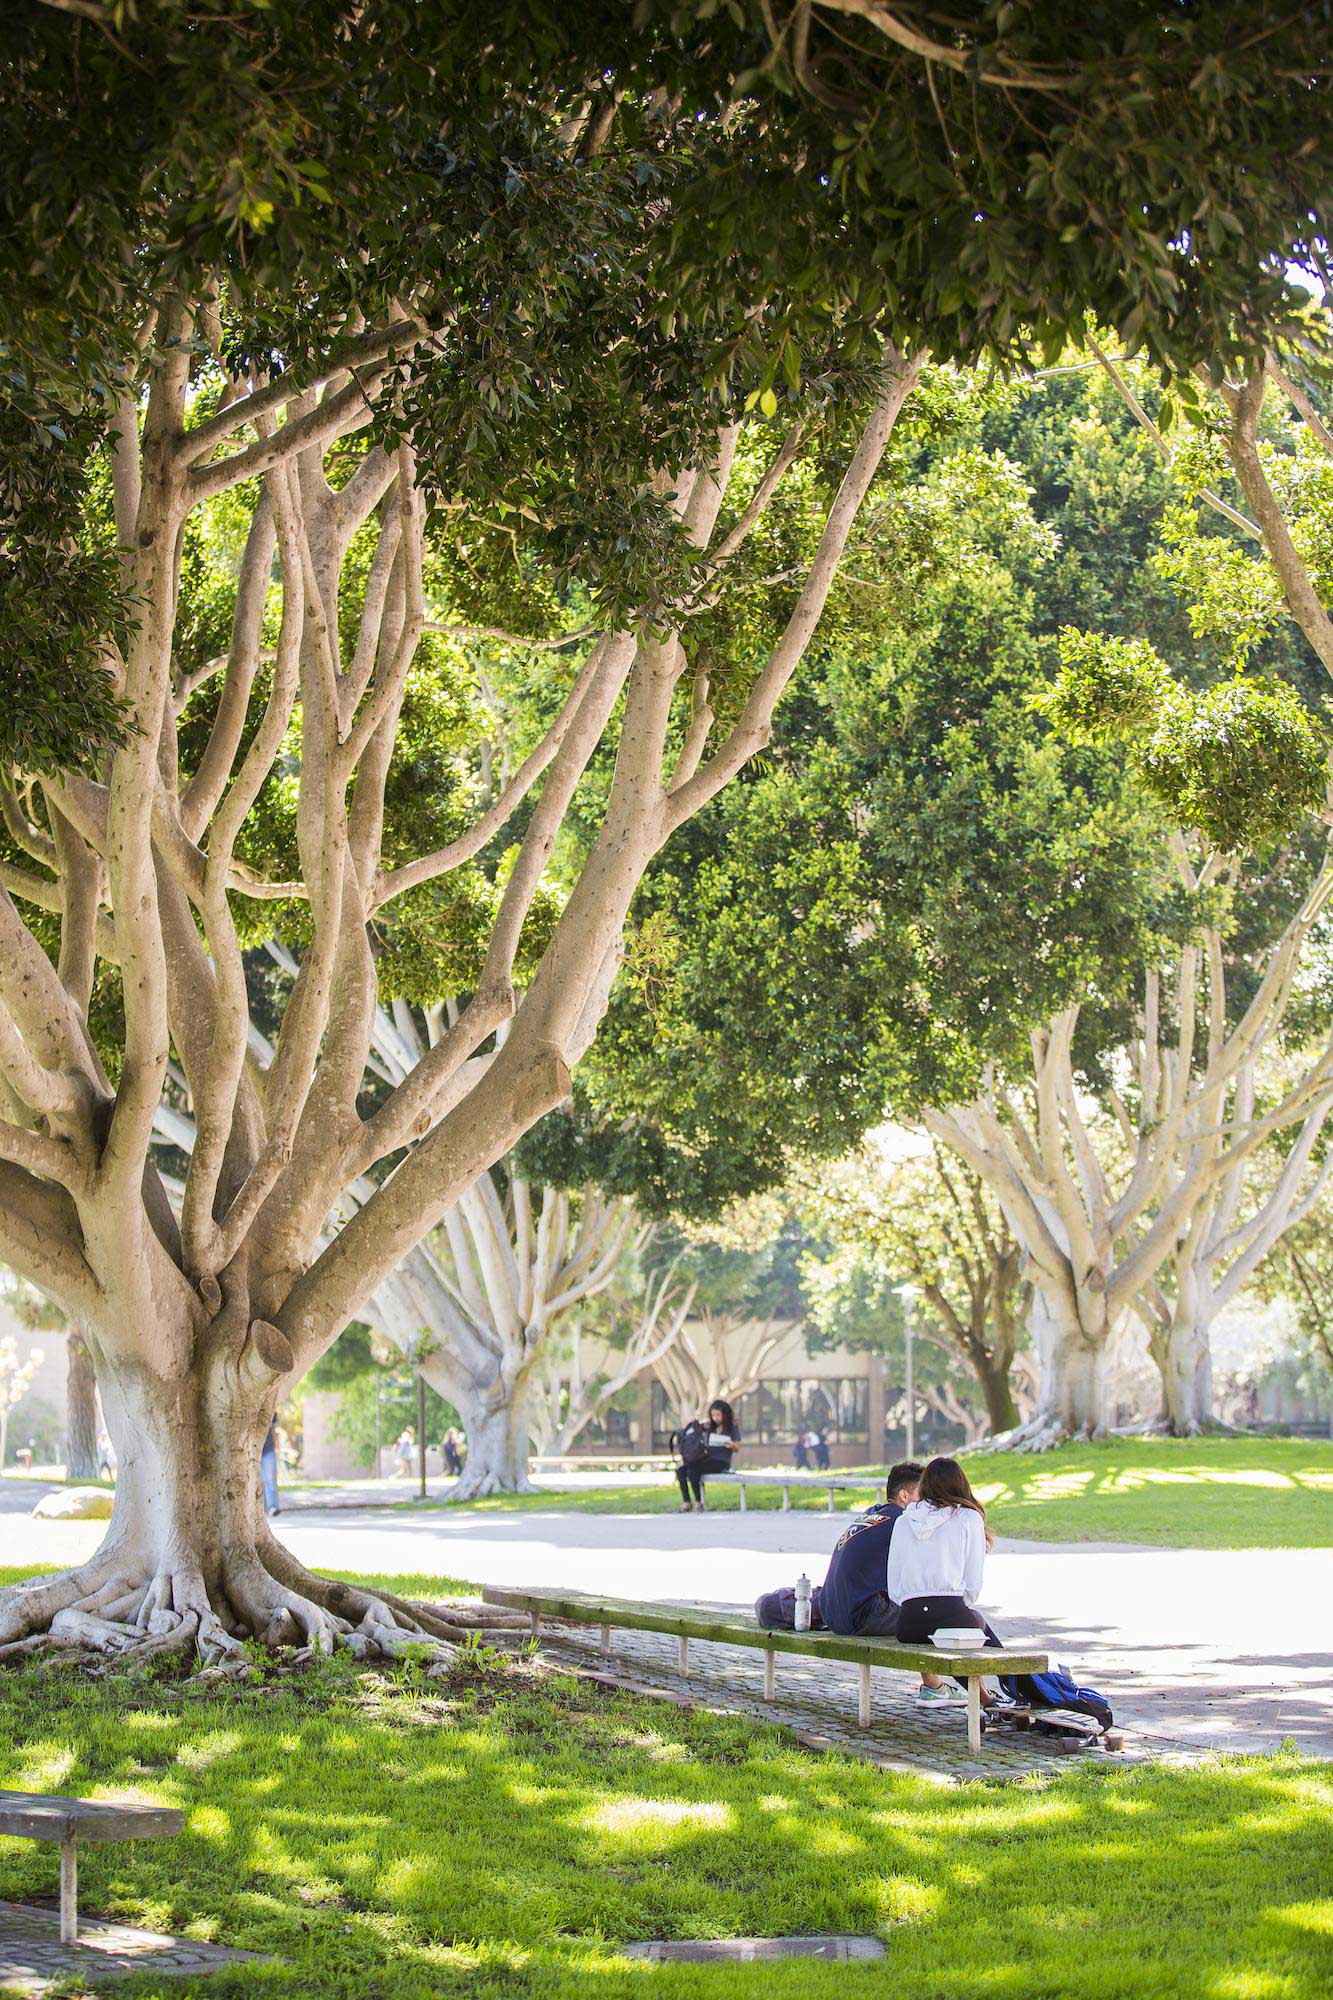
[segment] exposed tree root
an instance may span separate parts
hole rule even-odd
[[[445,1505],[465,1504],[480,1498],[520,1493],[525,1495],[541,1491],[525,1473],[520,1478],[510,1479],[493,1472],[482,1472],[470,1480],[466,1467],[459,1476],[454,1488],[445,1498]]]
[[[311,1573],[264,1530],[258,1546],[231,1550],[222,1560],[220,1576],[208,1583],[200,1569],[187,1565],[133,1576],[124,1555],[0,1591],[0,1661],[27,1659],[46,1650],[81,1660],[96,1670],[174,1661],[199,1663],[196,1683],[243,1678],[252,1671],[247,1639],[296,1663],[341,1648],[361,1660],[423,1656],[441,1667],[455,1661],[459,1646],[475,1638],[510,1638],[528,1623],[523,1614],[476,1605],[432,1605],[355,1587]]]
[[[975,1452],[983,1452],[987,1454],[1008,1452],[1041,1453],[1068,1442],[1086,1442],[1104,1438],[1108,1433],[1103,1429],[1091,1425],[1076,1429],[1067,1426],[1057,1415],[1039,1412],[1024,1423],[1009,1431],[982,1439],[975,1444],[958,1448],[960,1456]]]
[[[333,1618],[362,1631],[384,1630],[409,1639],[433,1638],[456,1646],[473,1636],[507,1636],[527,1627],[527,1614],[474,1604],[433,1604],[406,1599],[389,1592],[375,1592],[323,1577],[306,1569],[282,1544],[269,1536],[263,1548],[263,1562],[271,1574],[322,1607]]]

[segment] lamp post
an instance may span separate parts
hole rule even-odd
[[[918,1287],[908,1284],[900,1288],[904,1304],[905,1357],[905,1444],[907,1460],[912,1460],[915,1455],[915,1409],[913,1340],[914,1336],[913,1310],[915,1302],[921,1295]]]

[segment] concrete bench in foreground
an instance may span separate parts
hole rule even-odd
[[[160,1807],[135,1801],[87,1801],[69,1797],[0,1790],[0,1834],[60,1844],[60,1943],[73,1945],[77,1940],[77,1851],[80,1843],[104,1843],[177,1836],[183,1828],[183,1814],[179,1809]]]
[[[688,1673],[689,1640],[759,1649],[764,1653],[764,1697],[774,1699],[776,1656],[781,1653],[851,1662],[860,1668],[859,1715],[862,1727],[870,1721],[871,1671],[875,1668],[918,1675],[928,1671],[966,1680],[968,1746],[975,1755],[981,1751],[981,1678],[989,1674],[1046,1672],[1049,1658],[1044,1654],[989,1648],[984,1651],[951,1652],[929,1645],[906,1645],[890,1639],[847,1637],[823,1631],[799,1632],[761,1629],[752,1618],[697,1604],[650,1604],[576,1591],[493,1586],[483,1589],[484,1602],[529,1612],[534,1634],[542,1617],[563,1622],[600,1626],[603,1652],[609,1652],[614,1629],[653,1631],[675,1636],[679,1640],[681,1672]]]

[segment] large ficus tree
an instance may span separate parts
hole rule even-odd
[[[162,0],[134,8],[29,4],[7,28],[1,169],[8,468],[0,592],[8,673],[0,946],[0,1253],[86,1327],[121,1468],[109,1536],[90,1563],[4,1595],[0,1636],[234,1653],[245,1634],[392,1650],[431,1618],[307,1574],[266,1530],[253,1465],[274,1401],[479,1176],[561,1099],[607,1003],[630,899],[653,854],[759,750],[813,632],[926,345],[957,354],[1059,335],[1081,309],[1180,358],[1251,345],[1290,314],[1284,266],[1310,228],[1292,160],[1327,115],[1301,33],[1252,20],[1228,69],[1228,37],[1143,6],[1117,29],[1041,7],[1009,47],[1002,18],[978,9],[976,38],[865,13],[859,92],[843,85],[842,8],[803,9],[788,46],[775,45],[762,10],[698,22],[693,8],[484,9],[296,0],[208,15]],[[555,637],[575,600],[588,632],[548,731],[499,793],[416,853],[387,838],[404,715],[433,663],[430,626],[482,622],[532,573],[544,579]],[[497,890],[476,975],[426,1059],[373,1100],[363,1090],[378,998],[377,956],[396,901],[477,865]],[[717,603],[783,478],[808,464],[822,526],[776,620],[740,634],[722,702],[691,626]],[[593,839],[520,988],[515,972],[564,817],[607,732],[616,742]],[[244,945],[265,900],[304,907],[299,971],[260,1056]],[[183,1077],[195,1132],[177,1214],[149,1150],[172,1063]],[[236,575],[220,601],[191,558],[195,517],[224,503],[238,511]],[[289,809],[291,875],[273,875],[250,836],[277,796]],[[1219,206],[1242,231],[1214,268],[1200,255]],[[329,1239],[341,1192],[369,1177],[374,1189]]]

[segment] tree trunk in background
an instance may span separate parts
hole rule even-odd
[[[1015,1428],[1021,1421],[1010,1383],[1010,1369],[1008,1364],[989,1367],[974,1357],[973,1367],[985,1400],[990,1434],[995,1435]]]
[[[67,1351],[66,1478],[89,1481],[98,1477],[99,1467],[97,1444],[98,1433],[95,1371],[91,1352],[81,1332],[71,1325],[67,1334]]]
[[[999,1449],[1043,1451],[1067,1440],[1103,1436],[1107,1426],[1106,1367],[1110,1338],[1091,1337],[1072,1308],[1039,1286],[1034,1288],[1030,1325],[1040,1364],[1040,1380],[1035,1413],[1025,1422],[995,1440]]]
[[[1180,1437],[1196,1435],[1208,1429],[1213,1422],[1212,1365],[1208,1324],[1177,1315],[1161,1340],[1154,1338],[1149,1345],[1162,1377],[1163,1411],[1170,1434]]]
[[[455,1391],[454,1398],[466,1436],[467,1457],[451,1499],[459,1501],[500,1493],[533,1491],[528,1469],[530,1442],[529,1400],[525,1381],[513,1389],[497,1381],[492,1394],[469,1395]],[[430,1380],[429,1359],[420,1371]]]

